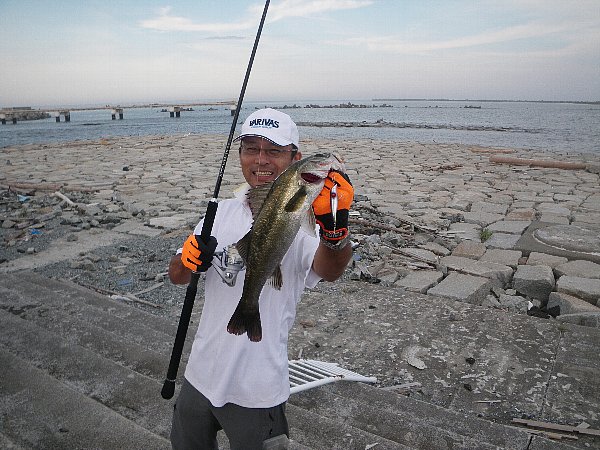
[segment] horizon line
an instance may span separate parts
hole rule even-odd
[[[79,108],[88,109],[105,109],[117,107],[124,108],[159,107],[172,105],[177,106],[192,106],[211,105],[216,106],[231,105],[236,100],[212,100],[182,101],[173,100],[172,102],[159,101],[144,101],[112,104],[104,102],[100,103],[80,103],[46,106],[0,106],[0,110],[6,110],[26,108],[35,108],[39,110],[48,110],[54,108],[68,108],[74,110]],[[388,97],[384,98],[360,99],[345,100],[333,99],[322,99],[318,100],[314,99],[278,100],[248,100],[243,103],[251,103],[270,102],[283,103],[288,101],[303,102],[311,101],[315,102],[346,101],[375,101],[379,102],[392,101],[396,102],[401,101],[460,102],[464,102],[530,103],[569,104],[585,104],[596,105],[600,104],[600,100],[593,101],[579,100],[540,100],[508,99],[471,99],[467,98],[463,99],[441,98],[397,98]]]

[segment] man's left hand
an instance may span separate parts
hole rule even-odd
[[[335,170],[331,170],[326,179],[323,189],[313,203],[313,208],[320,231],[321,238],[328,247],[332,248],[341,245],[349,235],[348,224],[349,214],[349,210],[354,198],[354,190],[347,174]],[[337,204],[337,211],[332,211],[332,205]]]

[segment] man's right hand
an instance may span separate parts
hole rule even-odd
[[[217,246],[217,241],[215,237],[210,236],[208,243],[204,243],[200,236],[196,236],[192,233],[184,243],[181,256],[181,260],[184,266],[195,272],[204,272],[209,269]]]

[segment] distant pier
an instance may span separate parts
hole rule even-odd
[[[141,105],[119,106],[113,106],[107,105],[103,107],[81,108],[55,108],[33,109],[30,107],[22,107],[0,108],[0,121],[3,126],[10,122],[16,125],[18,121],[44,119],[42,118],[54,117],[57,123],[61,123],[61,115],[65,123],[71,122],[71,112],[98,110],[110,110],[111,114],[111,120],[124,119],[124,109],[154,108],[161,108],[161,111],[170,113],[170,117],[180,118],[182,111],[193,111],[193,106],[230,106],[233,115],[236,103],[235,101],[222,101],[216,102],[190,103],[175,105],[171,104],[160,104],[154,103]]]
[[[61,110],[59,111],[54,111],[50,113],[55,119],[56,122],[61,122],[60,117],[63,116],[64,118],[64,122],[70,122],[70,111],[68,110]]]
[[[116,116],[118,113],[119,119],[120,120],[122,120],[124,116],[123,112],[123,108],[113,108],[111,112],[111,118],[112,120],[116,120]]]

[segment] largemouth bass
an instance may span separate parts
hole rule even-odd
[[[262,340],[262,329],[259,310],[259,297],[267,280],[275,289],[280,289],[284,281],[280,269],[280,264],[302,225],[314,235],[315,231],[315,220],[311,205],[322,189],[326,178],[330,170],[344,170],[342,161],[337,155],[327,153],[314,155],[295,162],[282,172],[274,182],[259,186],[250,190],[247,197],[254,219],[252,229],[235,245],[246,265],[246,271],[242,295],[227,327],[229,333],[239,335],[246,333],[251,341],[256,342]]]

